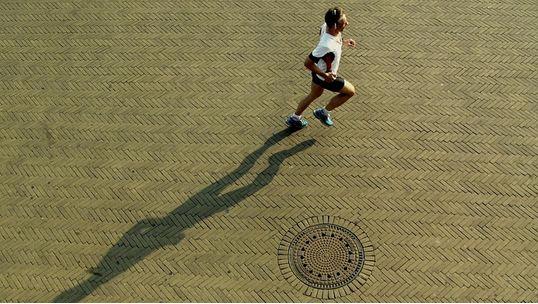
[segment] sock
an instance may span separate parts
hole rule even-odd
[[[295,113],[291,116],[294,118],[300,120],[302,119],[302,116],[300,115],[296,115]]]

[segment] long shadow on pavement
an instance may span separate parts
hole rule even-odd
[[[164,217],[143,219],[126,232],[116,244],[112,246],[96,267],[92,269],[92,276],[85,281],[70,289],[63,292],[55,298],[53,302],[78,302],[94,290],[128,269],[151,253],[165,246],[178,244],[184,237],[182,232],[186,229],[191,227],[197,222],[229,208],[255,193],[270,183],[275,176],[284,160],[310,147],[316,142],[312,138],[296,145],[292,148],[278,152],[270,156],[268,160],[269,164],[263,171],[259,173],[251,183],[238,189],[222,194],[221,193],[226,187],[232,184],[249,171],[264,152],[277,143],[293,133],[294,131],[286,129],[275,134],[266,141],[263,146],[247,156],[237,169],[195,194],[178,207]],[[181,220],[181,215],[190,214],[191,224]]]

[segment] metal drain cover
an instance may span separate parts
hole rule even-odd
[[[374,263],[373,249],[366,234],[361,230],[359,226],[340,218],[325,216],[320,216],[307,219],[300,222],[289,230],[283,238],[280,245],[278,254],[280,268],[285,278],[294,286],[302,290],[306,295],[323,299],[331,299],[352,293],[365,283],[372,270]]]

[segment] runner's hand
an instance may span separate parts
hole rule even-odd
[[[356,42],[352,39],[344,39],[344,41],[343,41],[346,46],[354,48],[355,46],[356,48]]]
[[[330,73],[325,73],[325,77],[324,77],[326,82],[330,83],[334,81],[336,78],[336,74],[333,72],[328,72]]]

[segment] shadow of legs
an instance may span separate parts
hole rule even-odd
[[[177,225],[179,215],[190,214],[198,220],[206,218],[233,206],[261,189],[270,183],[276,175],[281,165],[285,159],[305,150],[314,144],[316,140],[308,140],[298,144],[290,149],[284,150],[271,155],[268,160],[269,164],[250,184],[225,194],[220,194],[223,189],[237,180],[246,173],[266,150],[293,132],[288,130],[284,130],[274,135],[266,141],[264,145],[246,157],[239,167],[231,173],[222,178],[191,197],[181,205],[166,216],[161,218],[151,218],[142,220],[126,232],[122,237],[107,253],[96,267],[91,270],[92,276],[85,281],[70,289],[63,292],[55,298],[53,302],[78,302],[91,293],[97,288],[125,271],[143,259],[149,254],[167,245],[176,245],[183,239],[183,229],[191,227],[194,223],[184,224],[183,226]],[[198,208],[203,204],[202,209]]]

